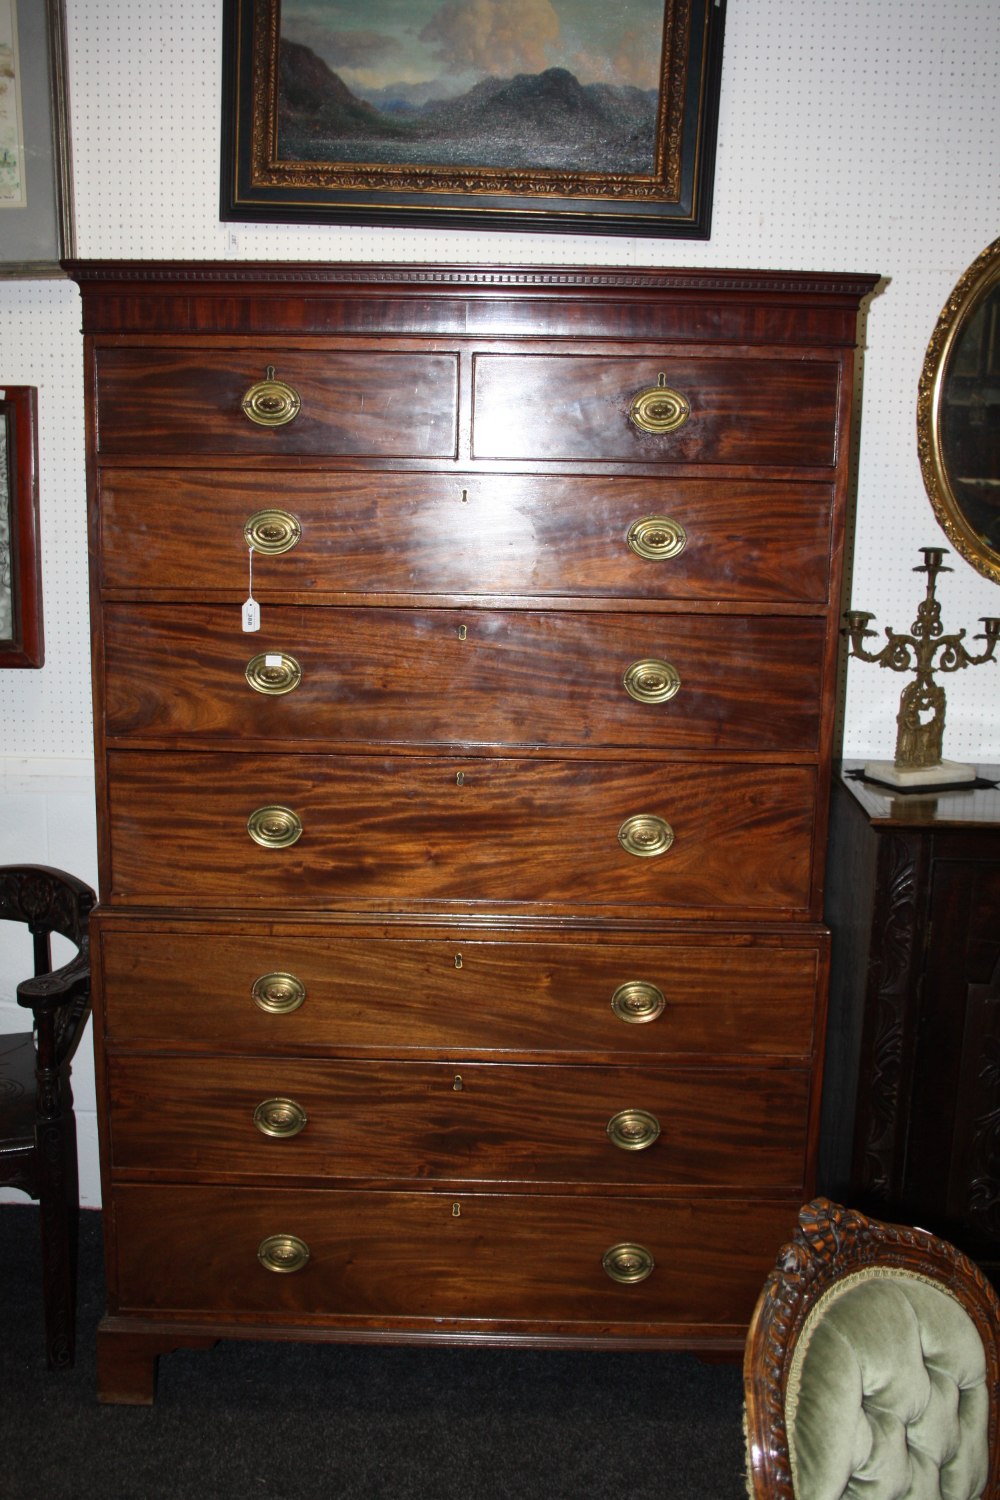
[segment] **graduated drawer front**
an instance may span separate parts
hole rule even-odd
[[[829,485],[553,475],[225,473],[108,468],[100,476],[103,587],[118,590],[180,590],[191,599],[216,588],[243,599],[249,575],[244,527],[259,512],[277,508],[293,516],[302,533],[292,548],[279,554],[254,553],[254,589],[262,601],[279,592],[299,591],[323,599],[354,593],[550,595],[824,603],[828,595],[831,494]],[[643,557],[627,543],[632,527],[652,516],[671,522],[661,556]]]
[[[470,1332],[500,1323],[522,1324],[524,1332],[611,1336],[617,1330],[662,1334],[745,1328],[776,1249],[793,1230],[797,1206],[787,1201],[606,1199],[557,1195],[526,1196],[121,1185],[113,1193],[117,1231],[117,1311],[230,1316],[248,1322],[392,1326],[392,1320],[423,1320],[436,1331]],[[644,1280],[626,1286],[611,1279],[602,1265],[607,1252],[619,1244],[639,1244],[651,1253],[654,1268]],[[263,1240],[292,1234],[309,1248],[309,1258],[303,1269],[281,1275],[265,1268],[257,1254]]]
[[[100,931],[104,1029],[109,1047],[181,1048],[275,1054],[434,1051],[459,1055],[494,1050],[530,1054],[596,1051],[644,1059],[664,1054],[707,1059],[767,1057],[807,1058],[812,1054],[815,1000],[825,950],[817,942],[792,948],[774,940],[740,944],[703,939],[668,942],[637,934],[631,941],[608,944],[485,941],[468,933],[432,940],[317,937],[282,929],[202,933],[191,923],[156,932],[145,925]]]
[[[534,355],[478,354],[474,360],[473,457],[484,459],[654,463],[696,463],[828,466],[836,464],[840,366],[835,360],[723,356],[705,357],[675,353],[668,348],[650,357],[542,354]],[[659,384],[661,375],[667,389],[684,397],[691,411],[681,427],[662,433],[641,432],[628,417],[634,395]]]
[[[792,767],[410,757],[204,754],[113,751],[109,756],[112,899],[141,905],[325,907],[369,902],[395,907],[431,902],[546,904],[573,910],[679,909],[690,913],[806,915],[809,908],[816,774],[812,768]],[[277,805],[301,822],[302,835],[288,847],[261,847],[247,832],[250,816]],[[631,828],[644,849],[665,849],[661,854],[630,854],[621,842]],[[291,819],[283,813],[260,816],[286,836]]]
[[[794,1191],[802,1184],[810,1078],[806,1070],[717,1071],[486,1063],[349,1062],[154,1056],[109,1058],[107,1076],[114,1170],[266,1178],[463,1181],[485,1183],[572,1183],[631,1187],[699,1187]],[[273,1138],[264,1128],[298,1128],[298,1134]]]
[[[393,458],[454,458],[457,450],[458,357],[453,353],[389,352],[327,348],[308,351],[263,347],[259,350],[188,347],[178,348],[100,347],[96,353],[98,453],[105,455],[151,454],[316,455],[328,454]],[[299,411],[285,426],[261,426],[245,414],[242,403],[249,390],[264,378],[270,365],[277,379],[293,388],[302,402]]]
[[[106,719],[108,738],[205,739],[231,744],[246,740],[307,747],[327,743],[566,746],[636,750],[691,748],[809,753],[817,748],[825,624],[817,619],[504,611],[264,608],[260,632],[242,634],[239,607],[191,605],[111,605],[105,612]]]

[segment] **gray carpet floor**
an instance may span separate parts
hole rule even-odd
[[[686,1354],[394,1348],[222,1342],[210,1351],[178,1351],[162,1358],[154,1408],[102,1407],[95,1397],[94,1332],[104,1307],[100,1213],[81,1215],[79,1349],[73,1371],[50,1374],[44,1363],[36,1207],[0,1204],[0,1495],[5,1500],[236,1500],[500,1500],[739,1500],[745,1496],[741,1431],[741,1375],[737,1364],[705,1364]]]

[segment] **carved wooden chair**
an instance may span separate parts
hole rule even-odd
[[[0,920],[25,923],[33,935],[35,976],[17,984],[17,1003],[31,1010],[34,1020],[31,1032],[0,1034],[0,1185],[17,1187],[39,1201],[47,1358],[49,1368],[68,1368],[74,1363],[76,1299],[76,1243],[79,1206],[75,1121],[68,1079],[69,1065],[88,1012],[90,1000],[88,917],[96,898],[89,885],[61,871],[40,866],[0,866]],[[52,973],[50,938],[56,932],[74,943],[78,953]]]
[[[747,1339],[744,1372],[748,1491],[753,1500],[880,1500],[884,1497],[939,1497],[943,1500],[995,1500],[1000,1494],[1000,1300],[981,1272],[953,1246],[919,1229],[884,1224],[820,1198],[802,1208],[795,1238],[783,1248],[757,1303]]]

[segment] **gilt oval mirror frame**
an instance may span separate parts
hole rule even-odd
[[[919,387],[917,412],[918,450],[925,486],[937,519],[957,551],[982,574],[1000,584],[1000,238],[985,249],[960,278],[939,317],[926,354]]]

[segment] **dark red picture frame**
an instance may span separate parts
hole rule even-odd
[[[44,646],[38,490],[37,391],[33,386],[0,386],[0,512],[7,525],[0,529],[0,668],[38,668],[44,665]]]

